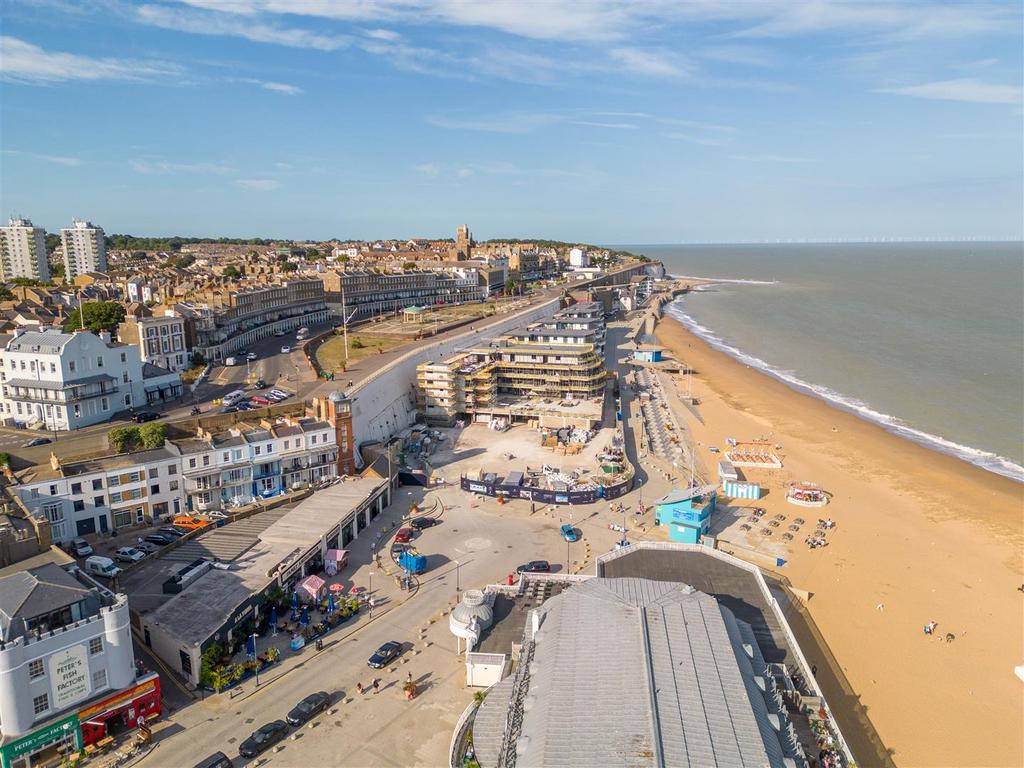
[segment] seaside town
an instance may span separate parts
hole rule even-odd
[[[75,220],[57,236],[20,217],[0,228],[0,384],[2,493],[0,595],[0,763],[6,768],[58,765],[532,765],[557,761],[570,750],[575,762],[685,764],[847,766],[887,760],[876,732],[844,694],[813,621],[799,605],[809,596],[780,574],[787,561],[814,557],[844,533],[830,490],[787,470],[784,446],[762,434],[736,432],[712,446],[693,432],[702,406],[686,356],[658,340],[663,306],[695,287],[645,258],[579,243],[476,241],[466,225],[452,239],[349,242],[150,240],[106,233],[97,223]],[[612,687],[628,700],[628,714],[601,703]],[[934,623],[925,630],[952,642],[954,633]]]

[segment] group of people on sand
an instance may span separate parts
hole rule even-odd
[[[936,621],[932,620],[925,624],[923,628],[924,634],[930,636],[939,634],[936,632],[938,625]],[[943,639],[948,643],[953,642],[956,638],[955,633],[947,632]]]

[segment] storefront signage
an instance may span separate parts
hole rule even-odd
[[[50,657],[49,662],[50,679],[52,680],[53,710],[61,710],[88,696],[91,691],[91,683],[86,645],[80,644],[64,650]]]
[[[110,697],[81,710],[76,717],[83,722],[108,711],[116,709],[139,697],[156,690],[157,686],[157,677],[154,673],[149,679],[132,688],[124,690]]]
[[[473,492],[482,493],[487,493],[488,489],[485,485],[478,484],[474,483],[469,483],[469,490]]]
[[[80,731],[77,716],[71,715],[50,725],[2,747],[0,754],[3,758],[2,763],[5,768],[18,758],[24,755],[34,753],[58,740],[67,740],[72,741],[75,748],[81,747]]]

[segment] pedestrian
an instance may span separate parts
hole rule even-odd
[[[362,695],[364,691],[361,682],[357,682],[356,688],[358,694]]]
[[[413,682],[413,677],[411,671],[409,671],[407,676],[407,680],[408,684]]]
[[[379,691],[379,680],[375,678],[373,681],[372,685],[374,694],[375,696]]]
[[[811,665],[811,669],[812,675],[816,677],[817,668],[816,665]]]

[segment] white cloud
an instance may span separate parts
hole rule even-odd
[[[617,62],[630,71],[639,74],[658,77],[683,77],[690,74],[689,68],[675,55],[669,52],[661,50],[629,48],[622,47],[611,49],[609,55],[613,61]]]
[[[625,129],[629,130],[634,129],[639,129],[638,125],[631,123],[614,123],[594,121],[573,121],[573,124],[577,125],[602,128],[611,129]]]
[[[441,167],[436,163],[430,162],[414,165],[413,169],[417,172],[429,178],[437,178],[441,173]]]
[[[304,92],[302,88],[293,85],[269,81],[262,81],[258,84],[264,89],[282,93],[289,95],[296,95]]]
[[[462,167],[464,168],[459,168],[456,175],[460,178],[467,178],[473,176],[474,172],[472,168]]]
[[[275,44],[290,47],[332,51],[345,47],[351,42],[347,36],[320,34],[300,28],[279,26],[260,22],[249,18],[239,19],[228,13],[185,10],[153,5],[142,5],[136,9],[136,18],[141,22],[153,26],[195,34],[239,37],[255,42]],[[230,10],[236,14],[244,5],[240,3],[212,5],[219,11]]]
[[[964,78],[928,83],[912,86],[880,89],[880,92],[929,99],[979,103],[1021,105],[1024,100],[1024,92],[1019,86],[988,83],[971,78]]]
[[[507,112],[494,114],[489,117],[480,117],[476,116],[463,118],[455,115],[430,115],[425,118],[428,124],[445,129],[478,131],[500,133],[527,133],[544,126],[561,121],[562,117],[551,113]]]
[[[373,39],[392,42],[401,39],[401,35],[399,33],[386,29],[370,29],[365,32],[366,36]]]
[[[234,168],[222,164],[201,162],[197,163],[178,163],[159,160],[131,160],[130,165],[136,172],[146,174],[168,174],[175,173],[209,175],[229,175],[236,172]]]
[[[107,81],[111,80],[130,81],[144,81],[180,75],[184,72],[183,68],[175,64],[159,61],[136,61],[124,59],[98,58],[62,52],[45,50],[31,43],[9,36],[2,36],[0,40],[0,79],[24,83],[50,83],[66,81]]]
[[[278,181],[271,179],[238,179],[233,181],[234,185],[243,189],[253,191],[269,191],[276,190],[281,185]]]
[[[31,158],[69,167],[76,167],[82,165],[82,160],[78,158],[73,157],[53,155],[9,149],[3,149],[1,153]]]

